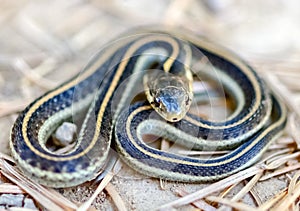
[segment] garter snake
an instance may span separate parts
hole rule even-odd
[[[21,170],[28,176],[45,185],[55,187],[65,187],[77,185],[93,178],[105,163],[112,139],[122,158],[134,169],[153,176],[182,181],[203,181],[217,179],[233,173],[253,163],[263,152],[271,142],[279,135],[285,124],[286,118],[286,111],[282,103],[270,94],[257,74],[243,61],[231,53],[205,39],[195,37],[188,34],[175,36],[171,33],[162,31],[148,31],[138,33],[119,40],[101,50],[89,63],[82,72],[63,84],[39,97],[20,113],[12,128],[10,146],[12,154]],[[138,102],[125,109],[131,100],[129,96],[146,69],[156,68],[161,69],[171,74],[176,74],[186,68],[190,56],[194,57],[200,51],[204,54],[215,68],[224,86],[233,96],[237,104],[237,111],[225,121],[213,122],[202,119],[191,114],[180,116],[181,121],[168,124],[160,118],[149,119],[149,115],[154,109],[147,103]],[[178,142],[188,143],[199,149],[237,148],[230,153],[222,157],[205,161],[193,158],[185,157],[157,150],[148,146],[141,141],[143,135],[149,133],[163,136]],[[55,154],[46,147],[46,141],[57,126],[88,108],[77,142],[73,150],[65,154]],[[196,136],[189,135],[188,131],[198,131]],[[184,49],[192,45],[190,54]],[[207,75],[211,74],[208,70]]]

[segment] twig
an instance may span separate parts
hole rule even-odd
[[[300,164],[298,162],[297,164],[281,168],[271,173],[265,175],[260,178],[260,181],[263,181],[274,177],[279,175],[284,174],[286,173],[300,168]]]
[[[110,183],[108,183],[105,188],[108,193],[112,198],[112,199],[118,210],[119,211],[127,211],[125,204],[123,200],[119,194],[116,190],[114,186]]]
[[[277,168],[289,160],[299,157],[300,153],[300,152],[293,152],[295,153],[285,155],[279,156],[274,160],[270,161],[272,162],[267,162],[267,167],[268,165],[267,169],[275,169]]]
[[[53,88],[58,84],[54,82],[44,78],[35,72],[38,72],[36,71],[32,71],[30,67],[23,59],[19,58],[15,61],[14,65],[15,69],[20,72],[25,76],[25,78],[37,85],[44,89],[48,90]],[[49,65],[51,64],[46,64]]]
[[[299,120],[300,118],[296,113],[292,113],[289,117],[288,122],[288,126],[290,135],[292,136],[295,141],[297,145],[297,148],[300,149],[300,134],[299,130],[300,122]]]
[[[259,207],[260,210],[270,210],[270,208],[271,208],[281,199],[285,196],[287,192],[287,188],[285,188],[285,189],[281,191],[281,192],[277,194],[266,202],[264,203],[260,206]]]
[[[274,93],[277,93],[285,102],[288,107],[297,114],[297,115],[300,119],[300,113],[299,106],[294,103],[292,94],[287,87],[283,85],[275,75],[270,72],[265,72],[263,75],[269,86],[270,86]]]
[[[238,201],[244,197],[254,186],[259,180],[263,173],[262,171],[260,172],[256,175],[241,189],[231,200],[234,201]]]
[[[262,201],[261,196],[260,198],[258,191],[257,193],[256,189],[251,189],[250,192],[249,192],[258,206],[261,206],[263,202]]]
[[[238,185],[238,183],[236,183],[226,188],[221,192],[219,196],[223,198],[228,194],[229,194],[230,191]]]
[[[259,173],[263,171],[264,170],[258,167],[259,166],[254,166],[239,172],[224,179],[219,181],[212,184],[207,187],[188,195],[159,207],[157,210],[163,210],[167,209],[174,208],[188,204],[197,200],[205,197],[215,192],[222,190],[227,187]]]
[[[288,194],[286,194],[283,198],[274,209],[274,210],[279,211],[288,209],[290,206],[294,204],[299,197],[300,193],[300,182],[296,182],[296,179],[297,181],[300,175],[300,172],[298,172],[293,178],[291,185],[290,185],[288,190]],[[296,184],[295,186],[293,183],[296,183]],[[289,189],[291,188],[292,190]]]
[[[2,102],[0,102],[0,117],[6,116],[17,112],[24,109],[31,101],[30,99],[25,99],[23,100]]]
[[[210,211],[214,211],[218,210],[214,207],[208,204],[208,203],[203,200],[197,200],[197,201],[190,203],[196,207],[202,209],[200,210]],[[188,193],[186,191],[182,190],[178,190],[180,189],[176,190],[176,194],[177,194],[182,197],[188,195]]]
[[[0,184],[0,194],[6,193],[21,194],[27,193],[25,191],[18,186],[10,183],[4,183]]]
[[[243,203],[237,202],[233,202],[232,200],[219,197],[215,196],[209,196],[205,198],[208,199],[206,200],[217,202],[231,207],[239,210],[250,211],[257,211],[257,208],[254,208],[250,206]]]
[[[235,195],[234,196],[234,197],[230,199],[232,202],[236,202],[238,201],[246,195],[253,187],[257,182],[263,173],[264,172],[260,172],[251,179],[250,182],[248,182],[246,186],[245,186]],[[223,207],[220,207],[219,210],[222,210]],[[220,196],[223,198],[224,196],[225,195]]]
[[[122,165],[120,161],[121,160],[117,160],[112,171],[106,174],[101,182],[91,197],[78,208],[77,211],[83,211],[88,210],[88,209],[99,194],[100,193],[101,193],[106,186],[111,180],[114,176],[115,175],[119,172],[122,166]]]
[[[21,174],[12,166],[2,159],[0,159],[0,172],[7,178],[11,181],[15,183],[34,198],[34,199],[42,205],[47,209],[54,210],[74,210],[78,207],[77,206],[66,199],[61,195],[57,193],[55,194],[44,187],[36,183],[25,177]]]

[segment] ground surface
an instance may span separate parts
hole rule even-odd
[[[41,1],[37,3],[25,1],[15,1],[3,0],[0,6],[0,143],[0,153],[9,154],[8,144],[10,129],[19,111],[39,95],[61,83],[82,69],[92,55],[110,40],[133,27],[149,25],[167,25],[180,28],[184,27],[196,33],[201,34],[230,49],[242,57],[255,67],[263,78],[267,72],[279,79],[286,91],[283,97],[288,97],[287,104],[292,102],[291,111],[299,106],[299,97],[300,61],[299,57],[300,53],[300,19],[298,9],[300,5],[298,1],[236,1],[232,0],[220,1],[197,1],[193,0],[183,1],[153,1],[137,0],[87,1],[76,0],[68,1]],[[112,179],[111,183],[124,201],[125,207],[129,210],[151,210],[178,198],[177,191],[182,189],[190,193],[201,189],[208,184],[190,184],[174,182],[165,182],[161,185],[159,180],[140,175],[123,164],[122,170]],[[252,189],[251,194],[247,194],[241,201],[252,206],[258,206],[259,200],[262,204],[286,188],[295,172],[257,183]],[[35,208],[31,197],[25,193],[18,193],[12,203],[10,192],[3,189],[3,184],[10,183],[8,179],[0,174],[0,209],[10,206],[19,206]],[[57,190],[72,201],[80,203],[86,201],[92,194],[97,186],[91,183],[86,183],[77,187]],[[103,210],[117,210],[109,192],[105,191],[100,194],[93,204],[96,209]],[[231,189],[225,198],[232,198],[246,183],[242,182]],[[188,205],[179,207],[180,210],[194,210],[193,206]],[[288,133],[287,139],[291,139]]]

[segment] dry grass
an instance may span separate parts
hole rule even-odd
[[[299,132],[300,106],[299,62],[300,49],[299,40],[289,36],[300,34],[295,16],[294,8],[299,8],[291,3],[283,5],[278,1],[261,3],[259,10],[256,1],[252,3],[245,1],[224,1],[228,3],[189,0],[185,1],[159,1],[152,3],[145,1],[100,1],[41,1],[34,3],[23,1],[16,2],[3,0],[0,7],[0,44],[0,129],[4,132],[0,136],[0,144],[6,147],[0,150],[0,194],[29,194],[40,206],[50,210],[94,210],[100,203],[96,196],[105,189],[111,199],[110,203],[118,210],[129,210],[134,208],[124,191],[111,180],[121,169],[120,161],[116,163],[111,173],[107,174],[97,188],[92,188],[93,193],[84,203],[66,198],[56,190],[45,188],[23,176],[15,166],[7,151],[10,129],[17,112],[42,93],[62,82],[81,69],[89,58],[93,54],[105,43],[120,33],[132,27],[149,24],[162,24],[188,28],[196,33],[200,33],[234,50],[248,60],[255,67],[271,89],[281,97],[289,108],[289,123],[285,134],[272,145],[263,160],[257,164],[236,174],[195,191],[184,189],[185,185],[176,187],[173,192],[178,198],[162,205],[158,210],[178,208],[188,204],[192,205],[183,209],[222,210],[230,208],[237,210],[299,210],[300,183],[299,178],[300,136]],[[260,198],[262,193],[255,190],[257,185],[274,178],[286,181],[287,186],[265,199]],[[168,182],[161,182],[162,191],[170,192]],[[252,203],[245,202],[245,196],[252,197]],[[270,36],[264,37],[267,24]],[[163,142],[162,148],[168,149],[168,142]],[[265,19],[273,19],[272,23],[266,24]],[[181,152],[185,154],[197,154],[198,152]],[[157,208],[139,206],[147,210]],[[17,210],[27,210],[24,208],[13,208]]]

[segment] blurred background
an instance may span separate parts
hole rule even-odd
[[[300,2],[296,0],[285,1],[281,0],[253,1],[222,0],[198,1],[194,0],[178,1],[163,0],[159,1],[133,0],[117,0],[105,1],[98,0],[84,1],[80,0],[62,1],[27,1],[23,0],[17,1],[2,0],[0,8],[0,101],[30,98],[40,94],[38,90],[25,87],[29,81],[39,88],[49,89],[80,70],[92,55],[100,49],[102,45],[113,39],[121,33],[129,30],[134,27],[149,25],[167,25],[179,28],[184,27],[196,33],[201,34],[222,45],[233,50],[254,66],[258,66],[257,71],[268,70],[279,72],[283,70],[297,68],[299,63],[300,35]]]
[[[26,82],[20,80],[24,76],[41,88],[48,89],[62,81],[81,69],[91,56],[100,49],[102,45],[113,39],[121,33],[129,30],[134,27],[149,25],[167,25],[179,28],[184,27],[194,32],[208,37],[215,42],[231,49],[255,66],[262,65],[256,69],[260,71],[264,69],[275,71],[291,68],[297,68],[299,62],[300,36],[300,2],[296,0],[285,1],[281,0],[253,1],[220,0],[202,1],[191,0],[183,1],[171,1],[165,0],[157,1],[135,0],[113,0],[108,2],[99,0],[84,1],[80,0],[63,1],[24,1],[14,1],[2,0],[0,10],[0,66],[0,100],[12,100],[31,97],[30,89],[19,88]],[[42,80],[33,80],[41,76]],[[39,94],[34,90],[33,96]]]
[[[149,25],[165,25],[188,29],[198,34],[203,35],[233,51],[251,64],[274,88],[285,99],[291,110],[299,114],[298,107],[300,99],[300,11],[300,0],[267,0],[263,1],[255,0],[251,1],[241,0],[156,0],[152,1],[140,0],[112,0],[108,1],[100,0],[70,0],[66,1],[54,0],[27,1],[23,0],[1,0],[0,9],[0,143],[0,152],[9,154],[8,146],[9,132],[18,111],[41,94],[59,84],[81,70],[88,61],[104,44],[134,27]],[[133,200],[131,206],[138,208],[141,199],[134,198],[135,193],[133,190],[128,200]],[[165,201],[170,200],[167,195]],[[69,197],[74,197],[70,192]],[[81,200],[79,195],[76,200]]]

